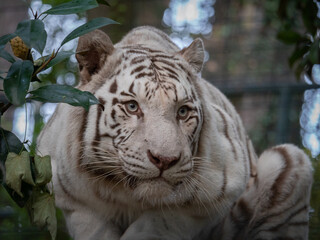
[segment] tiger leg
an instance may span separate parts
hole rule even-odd
[[[97,239],[106,240],[119,240],[122,232],[117,226],[110,221],[107,221],[98,217],[95,213],[85,209],[78,209],[74,211],[64,211],[64,214],[69,232],[74,240],[99,240]]]
[[[200,240],[208,239],[208,234],[205,233],[212,221],[206,217],[193,217],[181,212],[163,210],[161,211],[151,210],[143,213],[136,221],[132,223],[119,240],[185,240]],[[198,238],[201,233],[204,237]]]
[[[287,144],[277,146],[266,151],[262,154],[258,160],[257,167],[257,175],[253,182],[249,183],[247,189],[237,201],[224,224],[224,235],[223,239],[246,239],[251,240],[264,239],[268,240],[273,239],[307,239],[308,234],[309,205],[312,180],[312,169],[310,161],[303,151],[292,145]]]

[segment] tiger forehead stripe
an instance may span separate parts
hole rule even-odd
[[[142,65],[141,65],[137,67],[131,71],[130,75],[132,75],[136,73],[140,72],[146,68],[146,66]]]
[[[130,86],[129,89],[129,93],[130,93],[135,96],[136,96],[136,93],[133,91],[134,85],[135,82],[133,81]]]
[[[109,88],[110,93],[116,93],[117,91],[117,81],[116,78],[112,84],[111,83],[110,90]]]
[[[145,51],[151,53],[163,53],[163,51],[149,48],[140,44],[137,44],[133,46],[125,46],[121,47],[124,49],[135,50],[140,50]]]
[[[136,56],[138,57],[134,57],[131,61],[130,63],[131,65],[135,64],[140,63],[146,60],[146,57],[144,56]]]
[[[165,64],[173,68],[174,69],[176,69],[176,65],[174,63],[164,59],[160,59],[154,58],[151,60],[154,62],[160,62]]]
[[[168,67],[163,66],[162,68],[167,71],[174,75],[176,77],[178,77],[178,74],[176,73],[177,72],[172,69]]]
[[[147,73],[145,72],[141,72],[143,73],[139,73],[139,74],[135,76],[135,79],[139,79],[147,76],[150,77],[154,76],[154,73],[152,72]]]
[[[127,55],[128,53],[139,54],[146,55],[146,52],[141,50],[130,49],[126,51]]]
[[[124,96],[135,97],[133,94],[128,93],[124,91],[120,92],[120,95]]]

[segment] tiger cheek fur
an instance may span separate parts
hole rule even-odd
[[[179,50],[163,32],[151,27],[140,27],[131,31],[118,43],[114,45],[106,34],[97,30],[85,35],[79,39],[76,57],[79,63],[81,79],[78,89],[92,92],[99,100],[101,104],[92,106],[88,111],[61,103],[41,134],[38,141],[39,153],[48,154],[52,157],[53,180],[57,206],[63,210],[70,233],[75,240],[96,239],[126,240],[133,239],[248,239],[263,238],[263,231],[271,229],[265,236],[280,236],[276,226],[283,226],[285,222],[302,223],[291,235],[306,236],[305,220],[308,213],[308,205],[312,180],[310,161],[301,150],[290,145],[285,145],[269,150],[258,159],[241,121],[233,106],[220,91],[200,77],[204,56],[203,42],[199,39],[194,40],[189,47]],[[280,204],[286,206],[288,201],[299,215],[291,215],[291,207],[285,212],[278,213]],[[297,181],[294,189],[292,179]],[[275,224],[274,215],[279,217]]]

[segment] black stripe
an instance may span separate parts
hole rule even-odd
[[[113,83],[111,85],[109,91],[112,93],[116,93],[117,89],[117,83],[116,78]]]
[[[133,65],[139,63],[140,63],[146,60],[146,57],[144,56],[137,56],[139,57],[135,57],[132,59],[130,64]]]
[[[279,223],[276,225],[272,227],[264,229],[261,229],[255,233],[252,237],[252,239],[256,239],[253,237],[255,236],[262,232],[275,232],[282,228],[286,225],[290,226],[290,220],[294,218],[297,215],[304,211],[306,211],[306,217],[307,219],[308,211],[308,206],[305,205],[289,215],[286,219],[282,220],[281,223]]]
[[[140,51],[138,50],[129,49],[131,50],[127,50],[126,53],[128,53],[141,54],[146,55],[146,52],[141,50]]]
[[[65,182],[66,182],[64,178],[64,180],[61,179],[59,172],[57,175],[59,186],[60,184],[61,189],[67,197],[71,199],[73,201],[71,202],[83,204],[83,203],[71,193],[74,191],[69,191],[67,187],[68,186],[71,186],[68,184],[66,184],[67,186],[65,186]]]
[[[136,73],[140,72],[146,68],[146,66],[142,65],[137,67],[131,71],[130,75],[132,75]]]
[[[86,130],[88,122],[88,111],[85,111],[84,109],[82,110],[81,110],[83,115],[80,119],[82,120],[79,131],[79,139],[80,147],[78,157],[78,166],[81,166],[83,158],[84,157],[83,154],[85,146],[85,142],[84,142]]]
[[[283,196],[282,189],[283,186],[288,178],[288,176],[292,167],[291,159],[290,156],[287,151],[286,148],[282,147],[276,147],[271,150],[273,150],[279,153],[284,161],[285,165],[282,171],[274,182],[271,188],[272,194],[270,198],[269,204],[269,208],[272,208],[279,200],[278,201],[278,196]],[[286,194],[288,195],[284,198],[285,199],[281,198],[281,202],[288,198],[289,194]],[[293,186],[292,186],[290,194],[292,192],[293,188]]]
[[[224,126],[224,134],[225,136],[228,140],[229,141],[232,148],[232,151],[234,155],[234,158],[237,162],[238,160],[238,156],[237,156],[235,147],[233,142],[231,138],[230,139],[229,130],[228,125],[229,127],[229,125],[227,121],[225,116],[224,115],[221,111],[220,109],[216,108],[214,109],[218,112],[222,119]]]
[[[154,73],[150,72],[148,73],[145,72],[141,73],[135,76],[135,80],[136,79],[142,78],[147,76],[150,77],[154,75]]]

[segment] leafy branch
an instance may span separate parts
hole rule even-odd
[[[288,60],[290,67],[294,69],[296,77],[300,79],[302,74],[305,74],[310,80],[315,82],[312,75],[312,69],[315,64],[320,64],[320,19],[318,15],[320,11],[319,9],[320,5],[319,1],[309,0],[295,0],[291,1],[283,0],[278,0],[278,7],[277,11],[281,24],[277,36],[279,40],[288,45],[296,45],[291,55]]]
[[[12,106],[19,106],[29,101],[34,100],[43,102],[66,103],[75,106],[79,106],[88,110],[91,105],[100,103],[92,93],[80,90],[67,85],[59,85],[55,84],[40,87],[32,91],[29,91],[33,81],[41,81],[36,75],[70,57],[75,52],[65,51],[61,51],[62,46],[69,41],[98,28],[111,24],[116,24],[116,22],[108,18],[103,17],[94,19],[78,27],[65,37],[57,50],[52,50],[51,54],[46,56],[42,56],[44,50],[46,45],[47,35],[43,21],[48,15],[62,15],[79,13],[97,7],[101,4],[110,5],[104,0],[71,0],[71,1],[57,5],[42,13],[35,12],[30,8],[33,15],[34,19],[21,21],[17,26],[15,32],[0,37],[0,57],[12,64],[6,72],[1,71],[0,81],[3,81],[3,91],[7,99],[5,102],[0,102],[0,120],[2,115]],[[36,225],[42,227],[47,227],[51,235],[52,239],[55,239],[57,228],[53,192],[46,186],[52,179],[50,156],[41,157],[33,153],[28,152],[23,143],[11,132],[0,127],[0,183],[7,191],[13,200],[21,207],[26,207],[29,213],[32,222]],[[40,58],[34,60],[31,53],[32,51],[36,51],[41,54]],[[5,46],[10,43],[14,56],[5,50]]]

